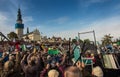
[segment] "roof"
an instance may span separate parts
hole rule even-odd
[[[25,36],[35,33],[38,33],[40,31],[36,29],[35,30],[29,33],[22,35]]]
[[[33,30],[32,32],[25,34],[22,36],[26,36],[32,34],[33,34]]]

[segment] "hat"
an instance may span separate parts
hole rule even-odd
[[[93,74],[94,75],[98,77],[103,77],[103,73],[102,69],[98,66],[97,65],[95,68],[94,67],[92,72]]]
[[[59,72],[57,70],[53,69],[48,72],[48,77],[58,77],[59,76]]]

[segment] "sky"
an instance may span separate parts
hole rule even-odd
[[[15,25],[17,17],[17,12],[19,7],[20,7],[22,15],[23,22],[25,27],[24,30],[24,35],[26,32],[28,26],[30,31],[32,31],[37,28],[40,31],[42,36],[52,37],[53,36],[65,38],[76,38],[74,37],[78,36],[78,31],[79,33],[83,32],[92,31],[94,30],[96,35],[96,40],[99,41],[103,38],[103,36],[107,34],[111,34],[114,38],[119,38],[120,36],[120,0],[0,0],[0,30],[3,34],[7,35],[9,32],[14,31],[15,31]],[[93,40],[93,34],[91,33],[88,34],[80,35],[81,39],[87,39]]]

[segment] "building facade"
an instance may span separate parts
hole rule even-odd
[[[16,34],[17,34],[19,39],[21,39],[23,35],[24,25],[22,22],[22,17],[20,7],[18,10],[17,21],[16,25],[15,23]]]
[[[35,29],[35,30],[31,32],[24,35],[23,34],[23,39],[27,40],[36,41],[41,41],[41,38],[40,33],[38,29]]]
[[[33,30],[35,31],[29,32],[28,27],[27,29],[27,33],[26,34],[22,33],[24,32],[24,24],[22,22],[22,17],[20,7],[18,10],[17,21],[17,23],[15,25],[16,33],[19,39],[27,40],[32,41],[40,41],[41,40],[41,36],[39,30],[37,29]]]

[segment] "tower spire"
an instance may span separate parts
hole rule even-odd
[[[18,38],[22,38],[23,34],[24,24],[22,22],[22,17],[20,7],[18,8],[17,21],[16,19],[17,23],[15,25],[16,33],[18,36]]]
[[[29,33],[29,27],[27,27],[27,33]]]
[[[22,22],[22,17],[20,7],[18,9],[17,21],[18,22]]]

